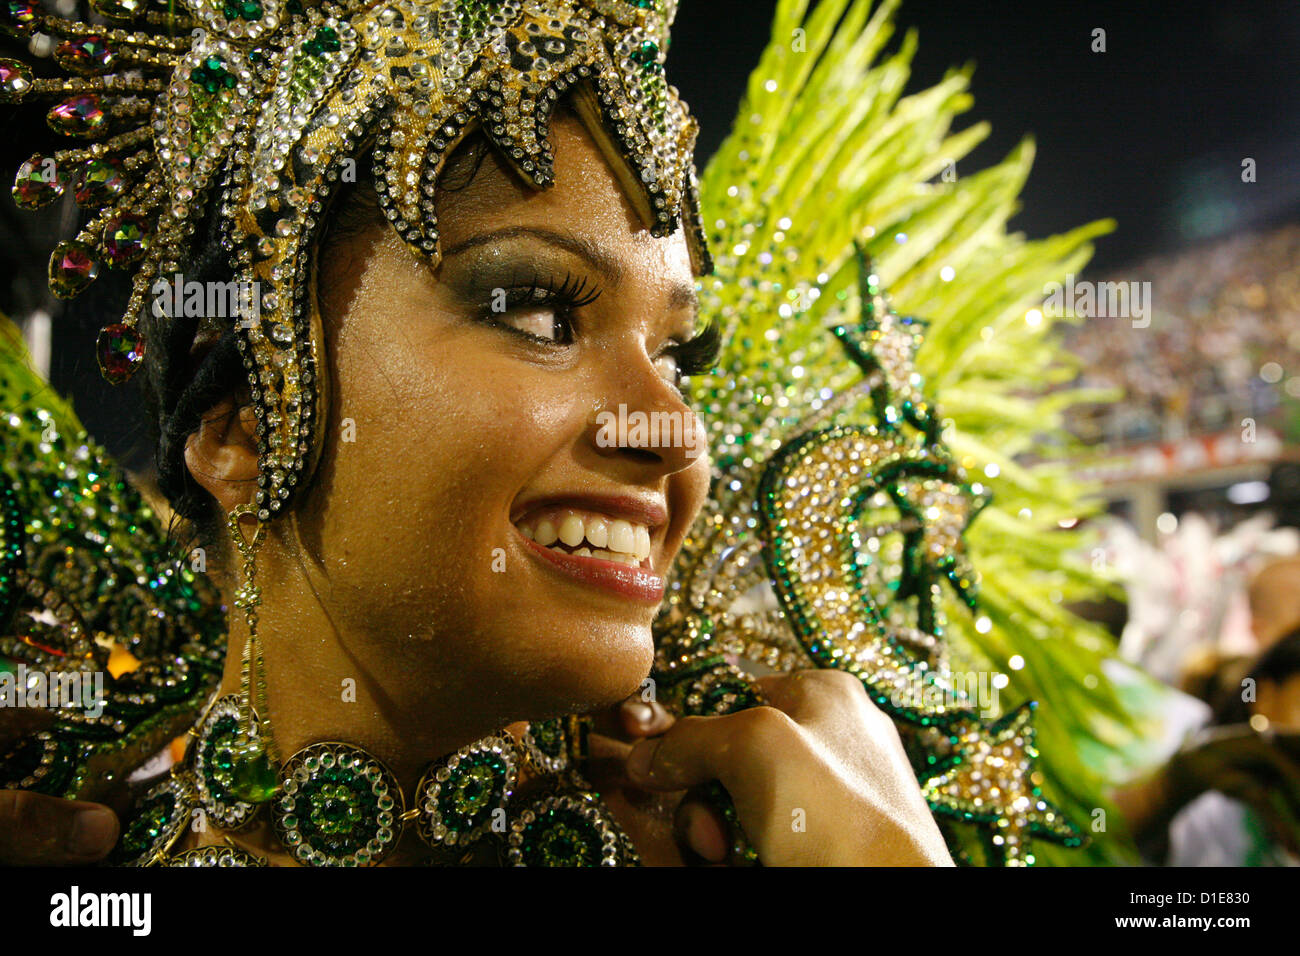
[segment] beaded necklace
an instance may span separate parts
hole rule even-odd
[[[184,760],[137,802],[109,863],[132,866],[267,866],[267,860],[232,843],[173,852],[186,830],[211,824],[231,832],[245,831],[268,817],[278,841],[295,861],[306,866],[374,866],[389,856],[411,824],[430,853],[424,863],[449,866],[493,853],[501,864],[521,866],[640,865],[633,843],[578,768],[586,757],[587,719],[572,717],[530,723],[519,742],[502,730],[432,762],[420,779],[409,809],[402,789],[384,764],[361,748],[337,740],[312,743],[291,756],[274,774],[274,783],[251,802],[238,751],[246,736],[240,722],[241,702],[237,694],[214,698],[196,725]],[[520,787],[521,771],[530,775],[525,788]]]

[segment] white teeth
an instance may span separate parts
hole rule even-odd
[[[593,557],[618,563],[630,566],[636,566],[640,563],[634,556],[620,553],[604,549],[595,549],[592,553]]]
[[[575,513],[571,512],[562,520],[558,530],[559,540],[571,547],[576,547],[584,540],[584,523],[582,518]]]
[[[602,548],[598,548],[591,552],[591,557],[601,559],[601,561],[610,561],[635,567],[642,562],[634,558],[629,554],[622,554]]]
[[[609,525],[609,549],[627,554],[635,554],[635,533],[631,524],[627,520],[617,519]]]
[[[622,519],[612,519],[599,515],[566,509],[555,511],[538,521],[535,527],[530,524],[518,524],[522,536],[543,546],[559,549],[561,544],[568,548],[577,549],[567,553],[587,557],[594,557],[636,567],[650,557],[651,539],[648,527]]]
[[[537,526],[535,539],[537,543],[547,547],[554,544],[558,537],[556,529],[550,519],[543,519]]]
[[[609,529],[608,524],[604,518],[597,516],[590,516],[585,521],[585,537],[593,547],[602,549],[606,548],[609,542]]]

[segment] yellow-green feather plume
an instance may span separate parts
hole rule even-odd
[[[1077,754],[1122,753],[1135,740],[1133,723],[1101,666],[1114,649],[1102,630],[1065,610],[1067,602],[1095,594],[1102,582],[1076,555],[1087,539],[1059,526],[1096,511],[1066,465],[1025,462],[1045,450],[1058,462],[1078,450],[1060,422],[1063,407],[1106,396],[1060,389],[1074,368],[1051,334],[1058,317],[1027,313],[1043,301],[1045,286],[1083,268],[1092,253],[1091,241],[1114,227],[1102,220],[1047,239],[1031,240],[1006,230],[1034,157],[1033,141],[1026,137],[1000,164],[968,175],[954,175],[960,163],[989,133],[985,123],[954,132],[954,121],[972,105],[969,67],[953,71],[931,88],[903,97],[917,40],[911,31],[887,54],[897,1],[824,0],[811,11],[803,0],[781,0],[769,43],[752,75],[732,133],[707,165],[700,182],[703,217],[716,261],[716,276],[703,280],[704,313],[722,326],[726,343],[717,374],[694,387],[715,451],[715,489],[702,525],[716,524],[753,490],[753,469],[789,438],[826,416],[831,394],[841,396],[833,421],[872,421],[870,396],[851,392],[863,375],[828,328],[858,321],[856,240],[866,248],[897,312],[929,322],[916,362],[927,398],[938,403],[945,425],[942,437],[957,462],[994,497],[966,532],[967,547],[981,579],[981,610],[972,614],[949,593],[947,640],[956,660],[1007,675],[1001,710],[1034,698],[1045,793],[1093,838],[1085,851],[1040,847],[1042,862],[1115,862],[1133,859],[1121,825],[1102,795],[1106,784]],[[706,534],[690,544],[684,566],[709,565]],[[1093,828],[1097,809],[1108,810],[1108,833]]]

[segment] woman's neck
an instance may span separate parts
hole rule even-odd
[[[427,648],[407,647],[361,635],[341,634],[308,588],[293,594],[264,596],[257,627],[263,658],[270,725],[278,758],[282,761],[309,744],[327,740],[346,742],[368,751],[391,769],[406,794],[411,794],[429,763],[500,728],[507,721],[467,702],[461,689],[431,673]],[[232,607],[228,650],[221,688],[222,695],[240,693],[243,652],[248,630],[242,609]],[[522,724],[511,728],[522,733]]]

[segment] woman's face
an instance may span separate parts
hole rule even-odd
[[[594,142],[574,117],[557,115],[553,127],[556,181],[552,190],[534,192],[490,152],[468,188],[439,192],[437,211],[444,259],[436,270],[416,261],[386,226],[331,247],[321,262],[331,397],[320,476],[295,520],[327,611],[360,664],[391,666],[390,678],[425,690],[438,705],[481,708],[497,722],[585,710],[635,691],[652,663],[651,629],[666,572],[708,491],[708,461],[697,422],[675,387],[674,344],[689,340],[695,328],[694,280],[684,233],[656,239],[641,223]],[[622,405],[624,421],[657,420],[663,428],[628,442],[607,427]],[[572,305],[547,301],[567,289]]]

